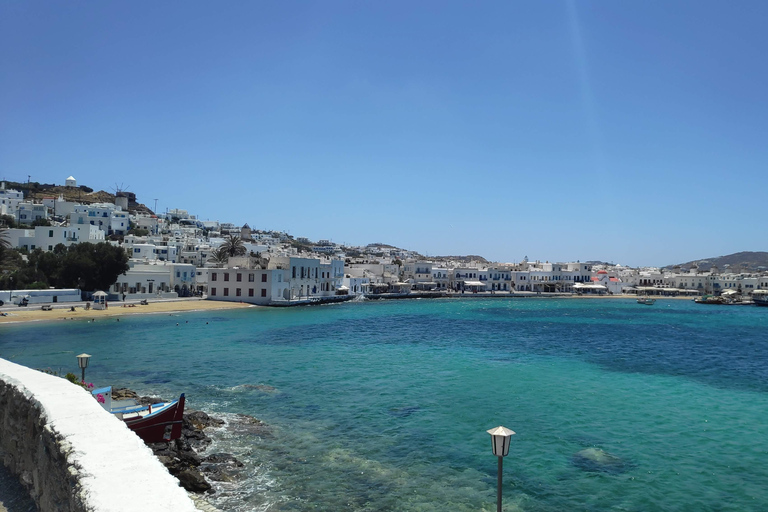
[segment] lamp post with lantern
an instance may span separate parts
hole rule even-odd
[[[498,457],[498,479],[497,502],[497,512],[502,512],[502,480],[503,458],[508,455],[510,446],[511,437],[516,432],[501,426],[486,431],[491,435],[492,441],[492,450],[494,455]]]
[[[91,355],[84,353],[76,356],[78,360],[78,364],[82,371],[81,375],[81,379],[84,383],[85,379],[84,377],[85,375],[85,370],[88,366],[89,360]]]

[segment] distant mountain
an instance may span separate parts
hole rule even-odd
[[[688,269],[697,264],[700,271],[708,271],[715,265],[721,273],[725,271],[738,272],[755,272],[768,271],[768,252],[756,252],[746,251],[724,256],[712,257],[664,267],[670,269],[679,266],[684,269]]]

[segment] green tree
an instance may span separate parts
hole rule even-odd
[[[61,255],[54,252],[47,252],[37,248],[28,256],[28,265],[34,268],[46,277],[45,281],[51,286],[58,286],[61,269]]]
[[[106,290],[116,282],[118,276],[125,273],[129,268],[128,263],[128,255],[123,249],[104,242],[96,244],[85,242],[70,246],[66,253],[62,255],[62,260],[58,283],[58,286],[68,288],[78,288],[85,291]]]
[[[47,219],[43,218],[37,218],[32,222],[32,226],[34,227],[39,226],[51,226],[51,222]]]
[[[0,226],[3,226],[9,228],[15,228],[17,224],[14,216],[8,215],[0,215]]]

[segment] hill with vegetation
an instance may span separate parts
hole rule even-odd
[[[52,184],[43,184],[36,182],[25,183],[6,181],[6,188],[22,191],[25,198],[41,202],[45,198],[62,196],[64,200],[83,204],[102,203],[115,203],[115,194],[104,191],[95,191],[91,188],[84,185],[76,187],[69,187]],[[142,204],[137,202],[135,194],[131,192],[122,191],[118,193],[128,196],[128,211],[131,213],[141,213],[154,214],[149,208]]]
[[[732,272],[755,272],[768,271],[768,252],[761,252],[745,251],[727,255],[707,258],[669,266],[665,268],[681,267],[687,269],[697,264],[700,271],[709,271],[712,267],[716,267],[721,272],[727,271]]]

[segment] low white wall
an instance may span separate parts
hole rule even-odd
[[[138,510],[164,512],[197,511],[192,501],[145,444],[122,422],[105,411],[88,392],[64,379],[40,372],[0,359],[0,455],[4,464],[21,479],[42,512],[53,511],[83,511],[102,512]]]

